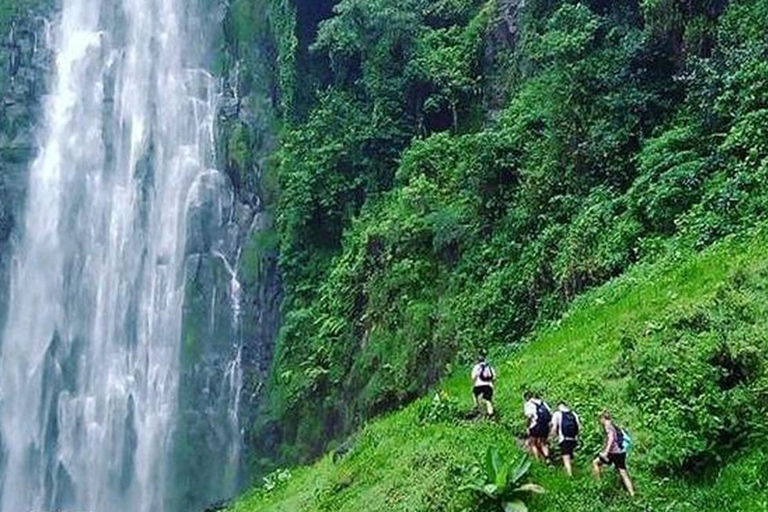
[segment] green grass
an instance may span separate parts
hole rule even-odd
[[[585,424],[582,449],[577,454],[577,475],[571,480],[564,477],[561,468],[535,464],[530,478],[545,487],[548,493],[531,501],[532,511],[646,511],[768,511],[768,447],[756,441],[702,474],[662,478],[651,471],[645,455],[651,440],[641,411],[627,399],[627,380],[618,367],[622,339],[629,333],[643,332],[672,313],[707,304],[735,273],[754,281],[768,279],[768,230],[762,229],[749,236],[729,239],[701,253],[675,256],[655,265],[639,265],[620,278],[581,297],[561,320],[538,329],[521,347],[493,354],[499,373],[497,392],[498,422],[460,420],[423,424],[418,412],[428,406],[429,397],[371,423],[354,438],[351,451],[335,462],[330,455],[309,467],[293,469],[291,478],[270,491],[256,488],[233,505],[233,512],[282,511],[385,512],[474,510],[472,496],[458,489],[491,444],[507,455],[520,451],[515,437],[523,431],[521,391],[527,387],[543,390],[550,403],[566,398],[581,414]],[[632,432],[636,447],[629,459],[639,496],[632,501],[623,493],[615,475],[609,470],[600,482],[591,478],[588,467],[601,439],[595,416],[605,406]],[[439,387],[446,395],[460,401],[467,411],[471,406],[466,368],[458,368]],[[768,331],[768,318],[759,326]]]

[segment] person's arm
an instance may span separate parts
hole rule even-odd
[[[559,410],[552,415],[550,426],[550,436],[557,436],[559,425],[561,421],[562,415]]]

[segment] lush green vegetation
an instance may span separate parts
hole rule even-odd
[[[368,419],[421,396],[445,375],[447,367],[481,347],[518,345],[537,323],[558,317],[579,294],[620,274],[638,262],[649,262],[676,250],[701,249],[762,219],[766,211],[768,79],[768,4],[765,0],[661,1],[526,1],[523,8],[507,0],[347,0],[318,2],[274,0],[266,7],[275,53],[283,127],[271,194],[286,290],[284,324],[253,437],[258,453],[281,464],[319,457],[330,440],[343,438]],[[661,351],[627,353],[627,366],[661,357],[666,339],[647,340]],[[649,398],[643,384],[636,396]],[[650,369],[644,383],[657,378]]]
[[[521,453],[514,436],[523,432],[521,391],[529,386],[540,389],[549,400],[567,399],[582,416],[585,426],[573,481],[558,467],[533,464],[531,479],[548,491],[530,499],[531,510],[616,511],[759,511],[768,508],[768,431],[764,420],[768,406],[768,229],[738,239],[730,239],[698,254],[669,255],[657,264],[635,266],[629,273],[581,297],[560,320],[540,327],[525,345],[498,350],[492,359],[500,371],[497,392],[498,422],[466,419],[471,408],[468,368],[460,367],[429,396],[400,411],[368,424],[345,445],[313,466],[279,472],[234,505],[233,512],[356,511],[475,511],[475,494],[463,488],[469,483],[483,483],[486,448],[498,447],[504,457],[513,459]],[[638,498],[629,499],[612,470],[598,483],[589,475],[589,462],[599,449],[601,436],[596,417],[603,407],[610,407],[620,423],[631,431],[636,445],[630,456],[630,468],[638,488]]]

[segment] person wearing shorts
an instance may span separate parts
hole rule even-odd
[[[496,377],[496,373],[493,367],[488,363],[485,355],[481,354],[472,370],[471,375],[473,386],[473,395],[475,406],[478,407],[485,405],[486,414],[491,418],[494,414],[493,400],[494,390],[494,382]]]
[[[600,454],[598,457],[600,467],[601,466],[614,466],[618,470],[627,470],[626,461],[626,453],[609,453],[606,455]]]
[[[547,404],[532,392],[528,391],[523,395],[524,401],[524,414],[528,421],[528,434],[526,445],[531,454],[538,460],[549,458],[549,452],[548,439],[550,431],[551,414],[549,413],[550,409]]]
[[[578,444],[578,438],[581,427],[580,419],[577,414],[570,409],[564,402],[560,402],[557,409],[552,417],[552,424],[551,433],[558,441],[563,462],[566,471],[569,476],[573,476],[573,457]]]
[[[606,444],[603,450],[593,462],[593,468],[596,477],[600,477],[604,466],[613,465],[618,472],[624,486],[631,496],[635,495],[634,487],[628,472],[626,462],[627,458],[627,454],[620,440],[622,434],[618,427],[615,425],[611,416],[608,412],[603,412],[600,417],[600,421],[606,433]]]

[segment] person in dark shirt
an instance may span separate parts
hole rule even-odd
[[[634,487],[628,472],[626,463],[627,453],[624,444],[624,434],[622,430],[616,426],[611,415],[607,412],[603,412],[600,417],[600,422],[605,430],[606,438],[606,443],[604,449],[593,462],[593,467],[596,477],[600,478],[603,466],[613,465],[618,472],[624,486],[631,496],[635,495]]]

